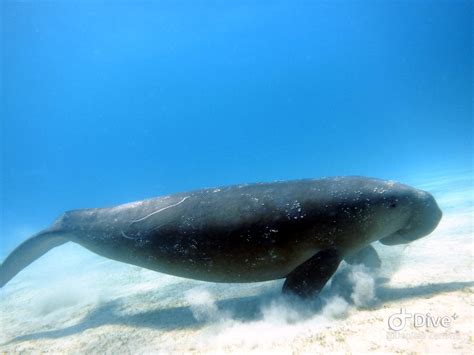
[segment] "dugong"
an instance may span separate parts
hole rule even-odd
[[[110,259],[177,276],[213,282],[257,282],[284,278],[283,291],[305,298],[316,296],[336,270],[342,260],[378,268],[380,261],[375,250],[370,244],[377,240],[386,245],[405,244],[427,235],[435,229],[443,214],[430,193],[397,182],[361,177],[335,177],[238,185],[179,193],[111,207],[67,211],[49,227],[23,242],[0,265],[0,288],[23,269],[51,249],[69,241],[77,243],[95,253]]]

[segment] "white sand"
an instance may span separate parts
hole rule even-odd
[[[394,353],[473,353],[473,245],[472,241],[473,187],[469,174],[455,177],[439,177],[406,182],[433,192],[445,214],[442,221],[434,233],[407,246],[386,247],[375,243],[383,261],[383,270],[380,275],[373,275],[360,266],[352,267],[343,264],[320,298],[312,303],[305,303],[280,297],[281,281],[250,284],[215,284],[177,278],[100,258],[73,244],[64,245],[52,251],[31,265],[0,291],[0,351],[7,353],[51,352],[56,353],[220,353],[225,352],[282,353],[373,352]],[[412,318],[401,331],[389,330],[388,319],[403,308],[408,313],[417,313],[416,319],[438,322],[444,316],[447,327],[432,324],[415,327]]]

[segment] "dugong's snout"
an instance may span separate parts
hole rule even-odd
[[[402,228],[398,230],[394,233],[380,240],[381,243],[387,245],[395,245],[408,243],[423,237],[433,232],[439,223],[442,217],[442,212],[434,198],[430,193],[419,190],[414,190],[414,197],[411,202],[413,210],[410,217]]]

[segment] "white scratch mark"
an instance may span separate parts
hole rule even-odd
[[[123,230],[121,230],[121,233],[123,237],[129,239],[134,240],[134,238],[130,237],[125,234]]]
[[[133,220],[132,223],[134,223],[142,221],[158,213],[173,207],[175,207],[182,203],[191,196],[187,196],[182,199],[182,200],[175,204],[162,208],[147,215],[139,219]]]

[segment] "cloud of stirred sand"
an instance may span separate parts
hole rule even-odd
[[[206,323],[207,328],[201,340],[205,344],[211,341],[214,348],[218,344],[230,344],[243,343],[240,345],[250,346],[266,341],[270,342],[284,338],[291,338],[310,328],[312,330],[327,326],[330,322],[345,319],[353,309],[371,307],[376,301],[376,292],[375,292],[377,273],[361,265],[351,266],[343,264],[338,271],[336,276],[325,288],[318,299],[307,301],[303,301],[294,297],[284,296],[279,293],[279,288],[261,297],[254,319],[249,321],[240,319],[227,309],[221,310],[218,305],[218,300],[210,287],[197,287],[186,292],[185,297],[195,319],[201,323]]]

